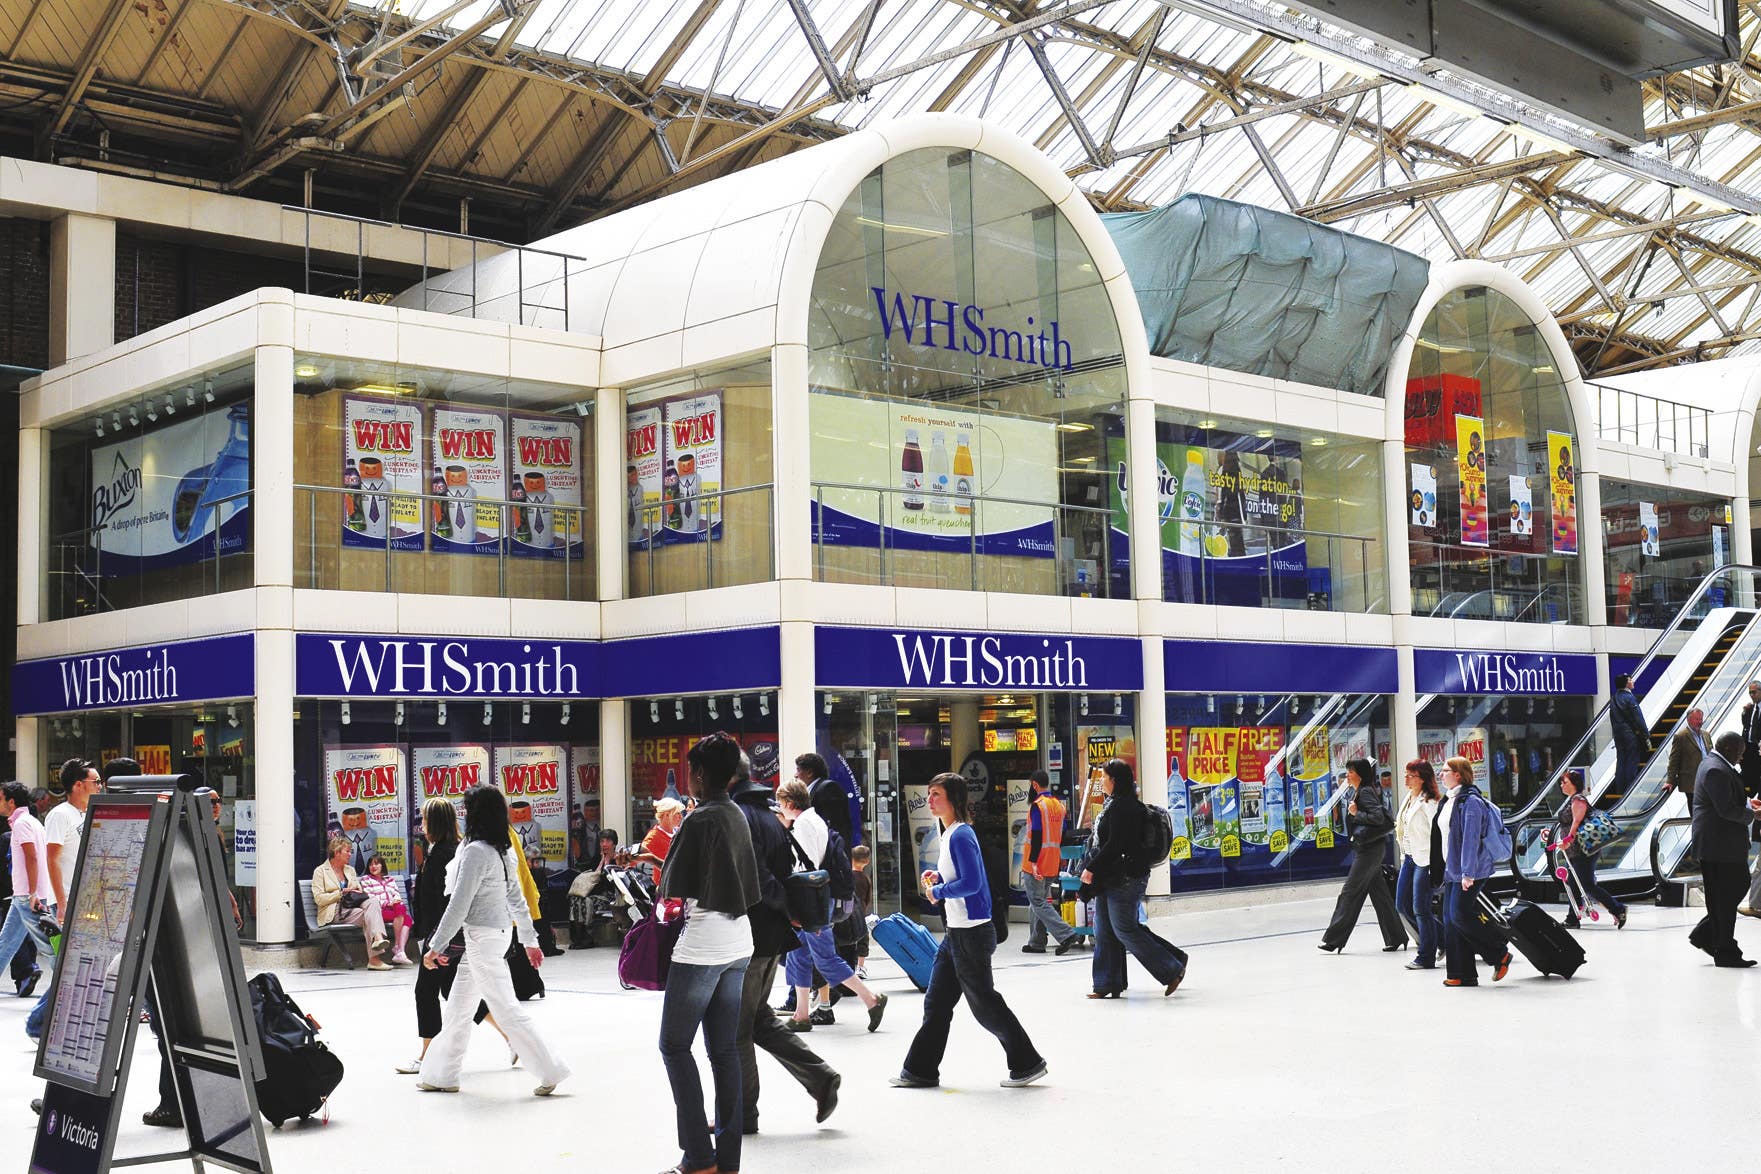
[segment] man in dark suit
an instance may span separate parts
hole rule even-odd
[[[1622,673],[1614,678],[1614,694],[1611,702],[1613,733],[1616,751],[1616,786],[1619,794],[1624,795],[1636,780],[1644,760],[1652,748],[1649,729],[1632,689],[1630,675]]]
[[[1750,829],[1761,809],[1761,799],[1745,798],[1741,781],[1733,760],[1743,752],[1744,736],[1733,731],[1719,736],[1714,749],[1702,762],[1694,785],[1696,804],[1693,820],[1693,848],[1701,866],[1707,913],[1690,934],[1690,943],[1710,955],[1718,967],[1733,968],[1753,966],[1757,961],[1743,957],[1733,935],[1737,908],[1745,893],[1749,879],[1747,866]]]
[[[1751,796],[1761,794],[1761,679],[1750,683],[1748,687],[1750,702],[1744,706],[1741,712],[1741,727],[1744,746],[1742,758],[1738,765],[1746,791]]]
[[[1699,767],[1710,747],[1702,727],[1704,718],[1703,711],[1695,707],[1687,714],[1686,727],[1672,736],[1669,754],[1666,787],[1679,790],[1686,796],[1688,808],[1691,815],[1694,802],[1694,784]]]

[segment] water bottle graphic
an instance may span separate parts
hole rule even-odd
[[[1269,833],[1288,832],[1286,821],[1286,782],[1282,774],[1275,768],[1269,768],[1263,786],[1264,821]]]
[[[952,489],[950,461],[946,446],[944,433],[938,430],[931,434],[932,445],[926,468],[926,480],[930,495],[930,507],[933,513],[947,513],[952,511]]]
[[[665,787],[662,798],[683,802],[683,797],[677,789],[676,769],[669,768],[667,772]]]
[[[1181,553],[1198,557],[1203,551],[1203,526],[1207,496],[1207,481],[1204,454],[1196,448],[1189,448],[1186,453],[1186,463],[1181,485],[1179,541]]]
[[[180,545],[204,536],[212,520],[216,527],[225,520],[214,516],[222,504],[228,505],[235,515],[249,503],[234,499],[250,490],[250,468],[249,405],[241,403],[230,408],[227,414],[228,437],[212,462],[188,472],[179,480],[173,499],[172,535]]]
[[[1010,838],[1010,856],[1007,868],[1010,878],[1011,888],[1020,889],[1024,887],[1021,868],[1024,846],[1027,840],[1028,820],[1024,818],[1012,822]]]
[[[1191,834],[1187,782],[1182,773],[1178,758],[1171,761],[1166,783],[1166,806],[1171,819],[1174,841],[1175,865],[1189,858]],[[1181,854],[1182,840],[1186,841],[1186,852]]]

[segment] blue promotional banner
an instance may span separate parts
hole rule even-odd
[[[1193,640],[1164,640],[1165,687],[1168,692],[1352,694],[1392,694],[1398,691],[1396,652],[1391,648],[1280,643],[1276,644]]]
[[[1137,639],[1099,636],[953,632],[909,629],[823,627],[816,629],[816,679],[820,686],[885,689],[928,688],[988,690],[1052,690],[1128,692],[1143,688],[1142,645]]]
[[[88,505],[94,573],[107,579],[204,561],[249,549],[251,533],[249,508],[251,483],[249,404],[241,403],[226,410],[178,420],[137,437],[91,449],[91,495]]]
[[[255,694],[254,635],[241,634],[121,649],[95,651],[51,659],[20,661],[11,672],[14,713],[20,716],[249,697]]]
[[[1592,696],[1597,692],[1597,663],[1594,655],[1520,652],[1414,649],[1415,688],[1419,694],[1466,695]]]

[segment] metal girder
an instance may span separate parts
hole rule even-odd
[[[840,70],[818,29],[805,0],[787,0],[812,54],[833,94],[846,102],[854,95],[848,80]]]
[[[101,21],[87,42],[74,69],[70,82],[38,138],[39,154],[43,153],[48,143],[61,134],[95,76],[100,60],[121,27],[123,19],[129,9],[131,0],[112,0]]]
[[[1598,294],[1610,310],[1618,313],[1622,307],[1617,304],[1616,299],[1594,267],[1583,254],[1579,245],[1573,238],[1551,200],[1542,199],[1539,206],[1561,236],[1563,244],[1588,278]]]
[[[1092,165],[1105,169],[1112,161],[1096,141],[1051,63],[1040,38],[1031,31],[1021,36],[1021,42],[1029,52],[1063,114],[1065,121],[1077,138]]]
[[[1294,190],[1272,153],[1266,146],[1253,125],[1244,125],[1241,129],[1259,158],[1263,167],[1271,179],[1289,208],[1293,210],[1299,206],[1300,202]]]
[[[1143,49],[1134,62],[1118,104],[1109,122],[1101,144],[1105,150],[1111,151],[1120,124],[1133,97],[1149,56],[1156,46],[1156,42],[1164,28],[1169,11],[1168,7],[1160,7],[1152,19],[1144,37]]]
[[[1376,191],[1297,208],[1298,214],[1325,223],[1347,219],[1414,201],[1458,191],[1475,185],[1527,174],[1567,160],[1568,156],[1554,150],[1510,160],[1484,164],[1449,174],[1386,187]]]

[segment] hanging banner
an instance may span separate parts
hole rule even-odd
[[[239,799],[233,803],[233,844],[234,884],[240,887],[255,887],[257,883],[256,868],[257,853],[256,830],[253,800]]]
[[[1239,732],[1236,773],[1238,780],[1241,834],[1245,843],[1269,846],[1274,853],[1287,847],[1288,839],[1284,824],[1286,803],[1284,780],[1275,763],[1281,756],[1286,732],[1281,726],[1243,727]]]
[[[369,858],[376,853],[384,858],[388,873],[406,872],[405,847],[408,826],[405,749],[400,745],[326,746],[325,763],[327,802],[327,837],[341,835],[354,845],[348,864],[364,876]]]
[[[1011,857],[1007,866],[1011,888],[1018,892],[1024,891],[1021,866],[1024,848],[1028,839],[1031,799],[1031,787],[1027,779],[1010,779],[1006,783],[1010,830],[1009,838]]]
[[[1552,549],[1554,554],[1573,555],[1578,554],[1578,532],[1575,489],[1576,472],[1572,454],[1572,437],[1566,433],[1549,431],[1547,435],[1552,527]]]
[[[722,488],[722,396],[718,390],[665,403],[665,444],[662,477],[662,524],[666,541],[683,542],[711,540],[720,538],[722,507],[719,492]]]
[[[1241,835],[1240,806],[1236,782],[1237,760],[1241,731],[1234,727],[1196,727],[1189,732],[1187,767],[1193,840],[1196,846],[1220,851],[1224,856],[1239,856]]]
[[[628,545],[644,546],[656,539],[661,530],[661,499],[663,488],[662,408],[655,406],[629,410],[626,419],[626,529]]]
[[[509,413],[509,497],[512,502],[513,529],[510,553],[519,557],[551,558],[580,557],[583,528],[583,429],[579,420],[549,415]]]
[[[565,788],[569,772],[567,747],[551,744],[529,744],[495,747],[495,781],[507,797],[509,822],[529,860],[541,856],[548,868],[561,868],[566,864],[568,825]]]
[[[1078,725],[1076,732],[1077,755],[1074,778],[1078,787],[1078,806],[1076,814],[1079,828],[1091,828],[1105,798],[1101,783],[1106,762],[1115,757],[1136,766],[1135,738],[1131,727],[1123,725],[1090,726]]]
[[[1420,728],[1417,732],[1418,741],[1416,757],[1432,765],[1434,771],[1440,772],[1447,759],[1456,754],[1455,731],[1443,728]]]
[[[116,443],[96,446],[90,452],[90,494],[86,512],[92,531],[87,542],[102,555],[98,569],[105,578],[139,574],[156,569],[205,561],[249,549],[251,532],[249,508],[251,487],[249,405],[241,402],[224,412],[212,411]]]
[[[166,744],[136,745],[134,756],[141,765],[143,775],[163,775],[171,773],[171,747]]]
[[[418,496],[392,496],[445,492],[439,464],[434,465],[434,476],[425,487],[421,443],[422,410],[419,404],[381,398],[348,395],[344,400],[342,485],[344,490],[342,543],[346,546],[384,549],[388,541],[393,550],[421,550],[423,543],[423,503]]]
[[[921,898],[917,881],[923,872],[937,868],[940,848],[940,823],[929,810],[927,783],[913,783],[902,786],[902,795],[905,808],[905,831],[909,842],[910,856],[902,863],[907,866],[901,879],[906,897],[918,908],[930,907]]]
[[[1660,533],[1657,507],[1655,503],[1642,501],[1638,505],[1638,519],[1641,533],[1640,538],[1641,554],[1645,557],[1656,558],[1661,557]]]
[[[413,746],[410,751],[416,801],[412,815],[412,843],[421,844],[421,809],[430,798],[444,798],[453,805],[462,830],[464,814],[463,796],[469,788],[491,782],[489,746],[476,744],[450,744],[437,746]]]
[[[1334,833],[1331,821],[1320,815],[1332,792],[1331,747],[1329,729],[1326,725],[1311,725],[1293,734],[1291,740],[1294,753],[1285,755],[1290,799],[1286,821],[1292,837],[1314,842],[1323,850],[1334,847]]]
[[[1487,475],[1482,420],[1476,416],[1457,414],[1455,418],[1460,489],[1460,535],[1463,546],[1484,547],[1489,545],[1489,508],[1487,498]]]
[[[1432,465],[1415,463],[1410,465],[1412,484],[1410,500],[1410,524],[1428,529],[1435,527],[1437,520],[1436,503],[1437,485],[1436,467]]]
[[[507,481],[506,420],[502,412],[481,408],[435,407],[431,415],[432,464],[441,471],[441,490],[447,499],[430,516],[431,545],[434,551],[496,555],[503,535]]]
[[[575,745],[570,748],[573,790],[571,796],[569,821],[571,861],[576,867],[598,858],[597,839],[602,826],[600,753],[598,745]]]
[[[1193,846],[1186,764],[1188,756],[1188,730],[1183,727],[1171,727],[1165,730],[1166,773],[1166,803],[1174,832],[1169,859],[1177,864],[1191,859]]]
[[[1513,475],[1508,478],[1511,504],[1509,518],[1509,532],[1512,537],[1531,537],[1533,532],[1533,514],[1532,493],[1526,477]]]

